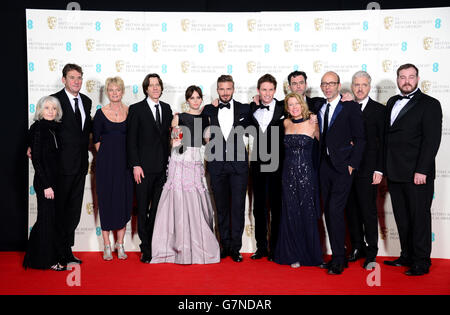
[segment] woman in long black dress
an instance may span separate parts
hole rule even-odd
[[[62,110],[59,101],[55,97],[47,96],[39,100],[36,107],[35,120],[29,131],[29,139],[32,157],[32,162],[35,172],[33,184],[37,199],[37,220],[33,227],[28,241],[27,248],[23,263],[24,268],[47,269],[58,271],[66,270],[66,267],[58,263],[55,242],[55,196],[58,192],[56,185],[57,181],[58,167],[58,144],[57,135],[58,123],[61,119],[62,115]]]
[[[93,129],[95,146],[98,151],[96,165],[96,185],[99,208],[101,226],[104,243],[104,248],[103,259],[108,260],[113,259],[112,253],[113,249],[110,242],[110,231],[117,230],[117,238],[115,247],[117,250],[118,258],[123,260],[127,258],[124,248],[124,238],[127,224],[130,219],[133,199],[133,190],[132,175],[130,170],[127,166],[126,155],[126,135],[127,125],[126,120],[128,112],[128,107],[122,103],[122,98],[124,91],[124,81],[119,77],[115,77],[106,79],[105,87],[106,93],[110,103],[97,110],[93,120]]]
[[[319,234],[318,221],[320,217],[320,210],[317,171],[314,167],[313,156],[315,143],[319,136],[319,130],[313,115],[309,111],[308,107],[301,94],[291,93],[285,97],[285,108],[290,117],[284,121],[285,133],[284,141],[285,151],[285,157],[282,176],[282,208],[278,241],[275,251],[274,261],[280,264],[288,264],[295,269],[301,265],[310,266],[316,266],[322,264],[322,253]]]

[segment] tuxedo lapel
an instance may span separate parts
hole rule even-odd
[[[404,117],[407,112],[417,104],[421,96],[421,94],[420,90],[419,90],[414,97],[412,97],[409,101],[402,109],[399,113],[395,120],[393,124],[394,125],[403,117]]]
[[[342,111],[343,107],[342,103],[340,102],[339,102],[335,109],[329,125],[328,130],[333,126],[334,122],[341,111]]]
[[[142,102],[143,111],[148,118],[148,120],[153,128],[159,133],[160,131],[157,126],[156,123],[156,121],[154,117],[151,108],[150,110],[150,106],[148,103],[146,99],[145,98]],[[164,117],[163,118],[164,120]]]

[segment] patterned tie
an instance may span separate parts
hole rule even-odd
[[[155,104],[156,112],[156,119],[155,119],[157,127],[159,128],[157,129],[161,129],[161,119],[160,115],[159,104]]]
[[[75,118],[77,122],[81,129],[82,129],[82,122],[81,113],[79,108],[78,101],[79,101],[78,98],[74,98],[75,106]]]

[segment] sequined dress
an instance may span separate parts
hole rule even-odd
[[[187,137],[185,131],[183,138],[185,146],[184,150],[173,149],[171,155],[168,167],[167,181],[164,186],[158,206],[152,240],[152,263],[201,264],[220,263],[220,247],[213,230],[214,214],[209,192],[206,185],[203,158],[201,153],[202,133],[208,121],[199,116],[184,113],[179,115],[179,125],[187,127],[193,137]],[[194,133],[194,123],[195,119],[203,125],[199,132]],[[190,143],[185,143],[187,138],[190,138]]]
[[[318,190],[318,182],[317,171],[313,166],[313,151],[315,145],[317,145],[316,140],[304,134],[289,134],[284,137],[285,157],[282,176],[282,208],[278,240],[274,256],[274,261],[280,264],[292,264],[298,262],[303,266],[315,266],[322,263],[322,254],[318,224],[318,220],[320,216],[320,208]]]

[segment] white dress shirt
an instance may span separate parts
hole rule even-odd
[[[159,105],[159,109],[160,117],[161,121],[160,121],[162,124],[162,118],[163,120],[162,113],[162,109],[160,103],[156,103],[149,97],[147,97],[147,102],[149,106],[155,120],[156,122],[156,109],[155,105],[157,104]]]
[[[365,99],[357,103],[362,104],[361,107],[361,111],[365,111],[364,110],[368,102],[369,98],[369,97],[368,95]]]
[[[253,115],[258,122],[260,127],[263,132],[265,132],[273,117],[276,103],[276,102],[274,98],[270,104],[262,104],[265,106],[269,106],[269,110],[268,110],[264,108],[260,108],[255,111]]]
[[[407,99],[401,99],[397,100],[392,109],[391,114],[390,121],[390,125],[392,126],[401,110],[403,109],[410,100],[410,99],[405,98]],[[414,93],[419,89],[417,87],[413,92],[408,95],[410,95]],[[410,96],[413,97],[415,96]]]
[[[230,104],[230,109],[229,109],[225,107],[221,109],[219,107],[218,112],[218,119],[222,133],[226,141],[233,127],[234,119],[234,103],[233,99],[229,102]]]
[[[328,117],[328,129],[330,126],[330,122],[333,116],[335,110],[341,98],[340,94],[339,96],[335,98],[331,103],[330,101],[330,107]],[[321,132],[323,132],[324,122],[324,117],[328,102],[321,107],[321,108],[319,113],[322,121],[321,128]]]
[[[79,93],[78,94],[76,97],[74,96],[65,89],[64,90],[68,97],[72,108],[75,114],[75,100],[73,99],[77,98],[78,100],[78,105],[80,112],[82,121],[82,125],[81,127],[83,130],[86,117],[82,100]]]

